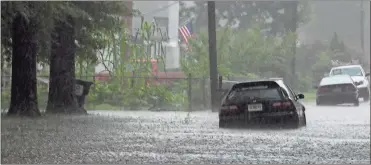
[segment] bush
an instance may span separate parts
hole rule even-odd
[[[145,83],[137,83],[131,88],[125,87],[129,84],[122,85],[114,81],[109,82],[96,82],[93,88],[89,94],[87,103],[89,108],[93,108],[98,105],[106,104],[115,107],[124,107],[127,109],[136,110],[150,107],[156,103],[160,103],[164,105],[177,106],[184,106],[184,94],[176,90],[176,88],[169,88],[168,85],[160,85],[162,84],[154,85],[145,85]]]
[[[8,89],[4,88],[6,89],[2,88],[1,91],[1,109],[4,110],[8,109],[10,104],[10,88]]]
[[[48,98],[48,87],[46,86],[38,85],[37,91],[38,95],[38,99],[39,109],[45,109],[47,104]],[[11,95],[10,86],[6,88],[2,88],[1,95],[1,108],[2,110],[6,110],[8,109],[10,105]]]

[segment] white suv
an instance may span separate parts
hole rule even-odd
[[[369,100],[370,92],[369,79],[370,73],[365,73],[365,72],[361,65],[344,65],[346,66],[341,66],[333,67],[330,72],[329,75],[329,76],[346,74],[350,76],[353,80],[355,82],[360,85],[357,86],[357,89],[358,87],[360,97],[363,98],[364,101],[368,101]]]

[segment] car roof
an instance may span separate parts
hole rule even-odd
[[[359,67],[362,68],[362,66],[360,65],[345,65],[341,66],[334,67],[331,69],[336,69],[349,68]]]
[[[237,84],[241,82],[237,81],[232,81],[226,80],[222,80],[222,88],[223,90],[227,90],[231,88],[234,84]]]
[[[281,84],[277,82],[281,82],[279,81],[283,82],[283,80],[281,79],[276,79],[272,78],[274,79],[266,79],[252,80],[240,82],[233,85],[233,86],[237,86],[243,84],[252,83],[267,82],[273,82],[277,83],[278,86],[281,86]]]
[[[353,81],[349,75],[333,75],[335,76],[331,76],[322,78],[322,79],[319,85],[322,86],[328,85],[343,84],[349,84],[349,83],[353,84]]]
[[[259,82],[270,82],[268,81],[273,82],[281,81],[284,79],[280,78],[268,78],[266,79],[262,79],[254,80],[242,81],[239,83],[244,83]]]
[[[229,89],[233,87],[235,85],[247,83],[258,82],[277,82],[282,81],[283,83],[283,78],[281,78],[277,77],[279,78],[274,78],[260,79],[254,80],[238,81],[222,80],[222,89]],[[282,86],[278,83],[276,83],[280,86]]]

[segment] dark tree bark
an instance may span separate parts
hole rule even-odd
[[[76,50],[75,41],[75,33],[74,22],[73,18],[69,17],[68,16],[67,21],[57,21],[55,25],[54,33],[52,35],[52,41],[50,63],[50,82],[48,100],[47,107],[46,111],[52,113],[87,113],[83,108],[79,108],[75,94],[75,54]]]
[[[12,33],[12,71],[11,92],[11,96],[10,107],[8,111],[8,115],[31,116],[41,116],[40,112],[38,108],[37,93],[36,65],[37,43],[36,35],[37,33],[37,28],[36,23],[33,19],[27,20],[23,15],[19,14],[14,18],[12,28],[13,32]]]

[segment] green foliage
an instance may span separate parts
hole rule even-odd
[[[240,75],[254,77],[254,74],[258,74],[262,76],[266,75],[279,76],[286,76],[289,68],[289,59],[292,58],[291,47],[295,35],[291,34],[288,35],[283,38],[273,37],[266,37],[260,33],[259,26],[245,30],[236,30],[219,28],[217,38],[218,65],[219,73],[222,75]],[[185,54],[185,55],[181,62],[183,71],[186,73],[191,73],[196,76],[206,76],[209,74],[208,57],[208,44],[207,33],[201,32],[197,40],[191,40],[192,51]],[[227,37],[223,37],[223,33],[226,33]]]
[[[227,20],[227,26],[236,25],[238,22],[238,27],[244,29],[253,27],[256,24],[261,24],[263,19],[266,23],[263,24],[264,28],[269,29],[269,33],[274,35],[279,34],[285,32],[284,25],[290,23],[291,19],[288,18],[292,16],[287,14],[279,12],[286,7],[289,2],[285,1],[223,1],[225,2],[219,1],[215,3],[216,7],[216,22],[218,22],[223,19],[223,20]],[[195,26],[198,28],[207,27],[207,3],[204,1],[195,1],[195,6],[187,6],[183,3],[181,3],[181,8],[180,15],[181,19],[185,20],[190,17],[194,15],[195,17]],[[311,20],[311,6],[310,2],[299,2],[298,7],[298,25],[305,24]],[[272,19],[272,21],[267,21],[265,20]]]
[[[343,41],[339,39],[337,33],[335,32],[332,39],[331,40],[330,44],[330,48],[333,54],[333,57],[338,60],[342,62],[350,62],[352,60],[352,56],[353,56],[345,45]]]
[[[120,29],[120,31],[111,31],[108,35],[104,36],[107,40],[104,45],[104,49],[100,52],[101,56],[97,60],[104,65],[106,70],[110,72],[111,80],[108,82],[96,82],[93,89],[89,95],[89,104],[100,105],[104,103],[112,106],[121,107],[128,109],[141,109],[152,106],[152,105],[160,102],[166,105],[180,105],[184,104],[181,96],[166,85],[159,84],[155,85],[151,82],[156,78],[152,76],[151,57],[150,50],[148,47],[152,46],[154,41],[151,40],[155,26],[152,24],[142,20],[141,28],[138,33],[138,41],[133,42],[129,36],[132,36],[124,29]],[[158,57],[157,60],[163,61],[162,57]],[[131,51],[129,55],[127,54],[128,50]],[[115,38],[115,33],[117,34]],[[138,42],[139,40],[143,42]]]
[[[77,57],[86,60],[96,61],[95,51],[103,47],[105,40],[104,38],[99,37],[99,34],[111,31],[110,30],[124,28],[123,21],[119,18],[122,16],[129,16],[137,14],[137,11],[133,11],[125,7],[125,2],[121,1],[69,1],[51,2],[47,1],[43,2],[25,1],[5,1],[1,3],[2,11],[2,46],[4,49],[7,56],[11,56],[11,27],[14,15],[21,12],[29,20],[36,21],[39,26],[38,35],[38,40],[39,50],[38,48],[39,61],[47,64],[50,51],[50,37],[53,30],[55,21],[66,21],[67,16],[71,16],[75,19],[76,25],[76,39],[78,44],[77,51]]]
[[[291,72],[291,62],[293,58],[293,48],[296,37],[296,33],[287,33],[280,37],[266,36],[261,33],[260,27],[256,26],[245,30],[241,29],[231,29],[217,28],[217,45],[218,65],[219,73],[224,76],[241,76],[250,79],[254,79],[266,77],[283,77],[288,81],[292,75]],[[331,61],[333,54],[330,50],[328,45],[321,43],[316,43],[312,45],[303,45],[296,48],[296,56],[297,80],[295,86],[296,90],[305,92],[311,89],[314,83],[318,82],[325,72],[331,68]],[[181,61],[181,65],[183,70],[186,74],[191,73],[196,76],[208,76],[209,72],[208,42],[207,33],[203,31],[197,35],[198,38],[190,41],[192,51],[185,52]]]
[[[48,92],[48,87],[44,84],[38,83],[37,86],[38,104],[39,108],[41,109],[45,109],[47,104]],[[2,87],[1,92],[1,109],[4,110],[8,109],[10,104],[11,94],[11,89],[10,85],[8,86],[6,86]]]
[[[184,107],[184,97],[183,93],[178,92],[174,92],[165,85],[148,85],[136,83],[133,87],[129,88],[125,88],[126,85],[121,85],[115,81],[105,82],[101,82],[97,81],[88,96],[88,100],[89,106],[94,108],[94,104],[95,105],[107,104],[116,107],[121,107],[132,110],[139,109],[147,108],[155,104],[158,104],[177,106],[179,105]]]
[[[306,92],[310,90],[313,86],[313,82],[311,81],[313,81],[311,77],[307,75],[301,75],[303,76],[299,76],[297,90],[301,92]]]
[[[10,88],[6,89],[2,88],[1,91],[1,110],[5,110],[5,109],[9,108],[10,102]]]
[[[330,44],[330,48],[332,51],[336,51],[334,50],[338,49],[340,43],[339,42],[338,36],[336,32],[335,32],[332,39],[331,40]]]

